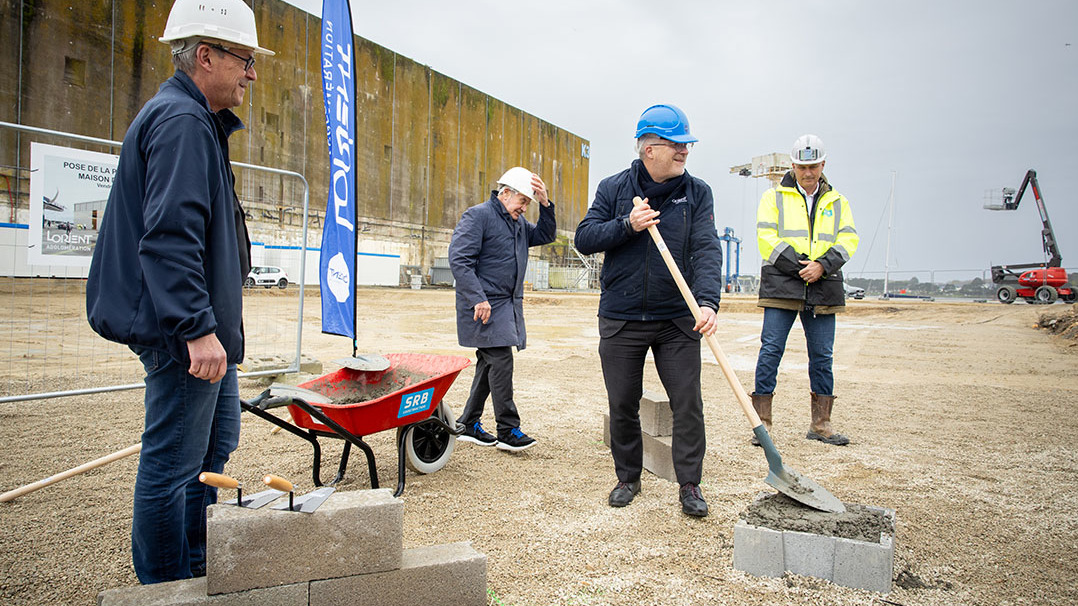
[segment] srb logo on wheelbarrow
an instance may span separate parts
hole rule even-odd
[[[430,388],[425,390],[416,392],[402,396],[397,419],[428,410],[433,402],[434,394],[434,389]]]

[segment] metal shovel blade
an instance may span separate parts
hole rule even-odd
[[[844,513],[846,509],[843,503],[816,482],[783,465],[781,461],[781,457],[762,424],[753,428],[754,433],[764,450],[769,466],[769,474],[763,481],[787,496],[815,509],[831,513]]]
[[[302,496],[294,498],[292,511],[307,513],[312,513],[335,491],[334,487],[324,486]],[[270,508],[277,510],[289,510],[289,503],[285,501]]]
[[[331,400],[323,394],[319,393],[303,388],[295,386],[278,383],[273,383],[269,388],[271,396],[278,397],[290,397],[304,400],[306,402],[313,405],[319,405],[330,404]]]
[[[258,509],[268,504],[286,493],[282,491],[274,489],[269,489],[252,495],[243,495],[242,502],[238,504],[241,507],[252,509]],[[222,503],[230,505],[237,505],[236,498]]]
[[[382,371],[388,369],[391,364],[389,360],[381,355],[373,354],[358,354],[350,357],[340,358],[332,361],[333,363],[349,369],[363,371]]]

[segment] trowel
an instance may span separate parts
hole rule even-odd
[[[252,495],[243,496],[242,491],[242,485],[238,480],[226,475],[209,472],[204,472],[199,475],[199,482],[221,489],[234,489],[238,492],[236,500],[222,501],[221,504],[234,505],[250,509],[257,509],[284,495],[285,491],[272,488]]]
[[[273,506],[272,509],[308,513],[312,513],[335,491],[335,487],[324,486],[302,496],[295,497],[293,491],[294,487],[292,483],[280,477],[271,474],[264,477],[264,482],[272,488],[288,493],[288,501]]]
[[[720,366],[744,413],[752,425],[754,433],[763,448],[769,467],[769,473],[764,481],[785,495],[815,509],[832,513],[844,513],[846,508],[840,500],[814,481],[783,465],[780,455],[743,387],[740,383],[714,335],[706,335],[705,339]],[[648,231],[668,268],[695,319],[700,320],[700,308],[658,230],[653,224]],[[634,207],[644,202],[638,197],[634,197]]]
[[[269,386],[270,397],[283,397],[299,399],[313,405],[319,405],[330,404],[331,400],[326,395],[310,390],[296,386],[279,383],[274,383]]]
[[[389,360],[383,356],[376,354],[352,354],[354,356],[332,360],[332,363],[354,370],[372,372],[383,371],[389,368],[391,364]]]

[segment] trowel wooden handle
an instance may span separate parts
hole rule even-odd
[[[718,343],[714,335],[705,335],[705,339],[721,368],[728,383],[735,395],[742,410],[754,428],[762,424],[762,421],[752,405],[750,398],[734,373],[733,369]],[[653,224],[648,230],[695,319],[699,321],[701,314],[698,304],[657,228]],[[644,204],[640,197],[633,197],[634,207]]]
[[[227,489],[235,489],[240,487],[239,481],[229,476],[211,472],[204,472],[199,475],[199,481],[212,487]]]
[[[294,488],[292,483],[276,475],[268,474],[263,479],[264,483],[271,488],[285,492],[292,492]]]

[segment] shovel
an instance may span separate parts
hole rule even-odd
[[[312,405],[319,405],[330,404],[332,400],[323,394],[314,391],[299,387],[280,383],[274,383],[269,386],[270,396],[276,398],[290,398],[300,399]],[[271,404],[269,408],[282,405],[286,405],[289,402],[283,402]]]
[[[199,482],[221,489],[237,489],[237,499],[222,502],[222,504],[233,505],[250,509],[257,509],[271,502],[284,494],[284,491],[272,488],[246,497],[242,494],[242,484],[237,480],[226,475],[209,472],[204,472],[199,475]]]
[[[816,482],[783,465],[780,455],[752,404],[751,400],[738,380],[728,360],[713,335],[705,335],[705,339],[719,364],[743,411],[752,425],[753,431],[765,453],[770,472],[764,481],[780,492],[812,508],[831,513],[845,513],[844,504]],[[698,305],[657,228],[653,225],[647,229],[697,322],[701,313]],[[639,197],[634,197],[634,207],[644,203]]]
[[[288,493],[289,497],[288,502],[272,506],[271,509],[293,511],[307,513],[312,513],[335,491],[335,487],[324,486],[299,497],[294,497],[293,488],[293,483],[274,475],[268,475],[263,478],[265,483],[272,488]]]
[[[389,360],[383,356],[376,354],[357,354],[354,346],[352,357],[340,358],[332,361],[332,363],[354,370],[363,371],[383,371],[389,368],[391,364]]]

